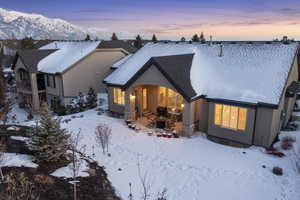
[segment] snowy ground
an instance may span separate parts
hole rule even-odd
[[[197,200],[201,199],[218,200],[295,200],[300,200],[300,177],[296,167],[296,159],[299,159],[300,139],[300,131],[284,133],[280,136],[291,135],[298,138],[294,146],[294,150],[284,151],[287,157],[279,158],[265,154],[263,148],[253,147],[245,149],[226,146],[211,142],[201,135],[190,138],[183,138],[173,139],[159,138],[142,133],[136,133],[126,127],[123,120],[109,117],[105,115],[98,115],[94,109],[73,115],[78,116],[84,114],[83,118],[72,118],[72,115],[63,118],[72,120],[68,123],[61,125],[76,134],[81,129],[82,136],[81,145],[86,145],[86,153],[92,157],[105,167],[108,177],[119,194],[124,199],[128,199],[129,191],[129,183],[132,183],[132,187],[134,199],[139,199],[142,191],[137,166],[140,162],[142,176],[147,173],[148,181],[151,185],[152,200],[163,188],[167,188],[168,199],[173,200]],[[110,125],[112,129],[112,140],[109,149],[112,157],[104,156],[101,149],[97,146],[94,135],[95,126],[100,123],[106,123]],[[274,166],[282,167],[284,172],[283,176],[275,176],[271,171]],[[67,168],[57,171],[58,175],[69,173]],[[262,167],[264,164],[266,168]]]
[[[100,116],[96,114],[96,111],[91,110],[81,113],[85,117],[72,119],[68,124],[63,124],[64,127],[75,133],[81,128],[84,138],[81,142],[82,145],[87,145],[87,153],[93,157],[93,152],[96,160],[105,167],[109,177],[116,189],[125,200],[129,194],[129,183],[133,184],[133,193],[135,197],[140,197],[141,191],[141,186],[138,174],[138,169],[137,164],[140,163],[143,175],[147,173],[151,184],[151,191],[154,196],[165,187],[168,189],[168,198],[174,200],[181,200],[186,199],[195,200],[200,198],[214,200],[232,200],[236,199],[251,200],[300,200],[300,194],[299,188],[300,182],[300,177],[295,166],[295,158],[294,153],[288,153],[289,156],[282,158],[273,157],[265,154],[261,148],[253,147],[248,149],[236,148],[220,145],[207,140],[204,136],[198,136],[191,138],[168,139],[164,138],[159,138],[141,133],[136,133],[126,127],[121,119],[115,119],[104,115]],[[112,140],[110,148],[111,157],[104,156],[95,141],[94,132],[96,125],[101,122],[108,123],[112,128]],[[284,176],[276,176],[272,174],[271,170],[275,165],[284,168]],[[66,116],[65,119],[71,118],[71,116]],[[298,131],[298,144],[300,139]],[[267,168],[262,168],[263,164]]]

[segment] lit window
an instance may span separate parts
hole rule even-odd
[[[170,109],[176,109],[181,110],[183,107],[183,97],[178,93],[172,90],[165,87],[159,87],[159,105],[163,107],[167,107]]]
[[[235,106],[224,105],[220,104],[215,104],[214,119],[214,124],[220,126],[231,129],[234,129],[243,131],[246,129],[247,111],[247,110],[248,109]]]
[[[163,107],[167,106],[166,105],[166,88],[164,87],[159,87],[159,105]]]
[[[125,92],[123,91],[119,88],[113,88],[113,102],[116,104],[124,105],[125,104],[124,101],[125,96]]]
[[[147,108],[147,89],[145,88],[142,89],[143,101],[143,110],[146,110]]]

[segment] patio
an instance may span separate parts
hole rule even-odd
[[[184,105],[184,101],[182,96],[178,93],[168,88],[159,86],[145,85],[135,87],[130,95],[130,106],[132,109],[130,116],[130,119],[126,120],[127,124],[132,124],[136,125],[138,124],[149,129],[155,130],[161,132],[172,134],[180,135],[182,131],[182,122]]]

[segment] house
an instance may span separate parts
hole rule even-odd
[[[199,131],[206,133],[210,139],[223,143],[230,143],[244,145],[255,145],[268,147],[273,143],[281,128],[288,125],[296,98],[296,93],[299,89],[298,78],[298,64],[297,60],[298,48],[298,43],[264,42],[242,43],[229,43],[219,44],[210,42],[205,44],[188,42],[157,43],[149,43],[117,67],[117,69],[104,80],[108,88],[109,110],[120,115],[124,115],[126,120],[137,121],[150,127],[159,128],[164,128],[174,131],[183,136],[190,136]]]
[[[16,74],[18,98],[20,106],[31,108],[35,111],[39,110],[41,103],[45,101],[54,108],[59,104],[65,105],[70,103],[71,99],[78,96],[79,92],[86,93],[92,87],[97,92],[104,92],[105,88],[103,84],[98,84],[99,80],[103,80],[106,76],[112,72],[111,66],[125,56],[135,51],[135,48],[129,46],[126,42],[120,41],[55,41],[33,50],[24,50],[18,51],[13,68]]]

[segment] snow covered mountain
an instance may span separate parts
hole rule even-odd
[[[20,39],[26,37],[31,37],[35,39],[50,39],[61,40],[84,39],[88,33],[93,38],[105,39],[110,38],[111,34],[103,29],[91,28],[89,29],[80,27],[72,24],[64,20],[60,19],[47,18],[41,15],[35,14],[30,14],[14,11],[10,11],[0,8],[0,39],[6,39],[14,37]]]

